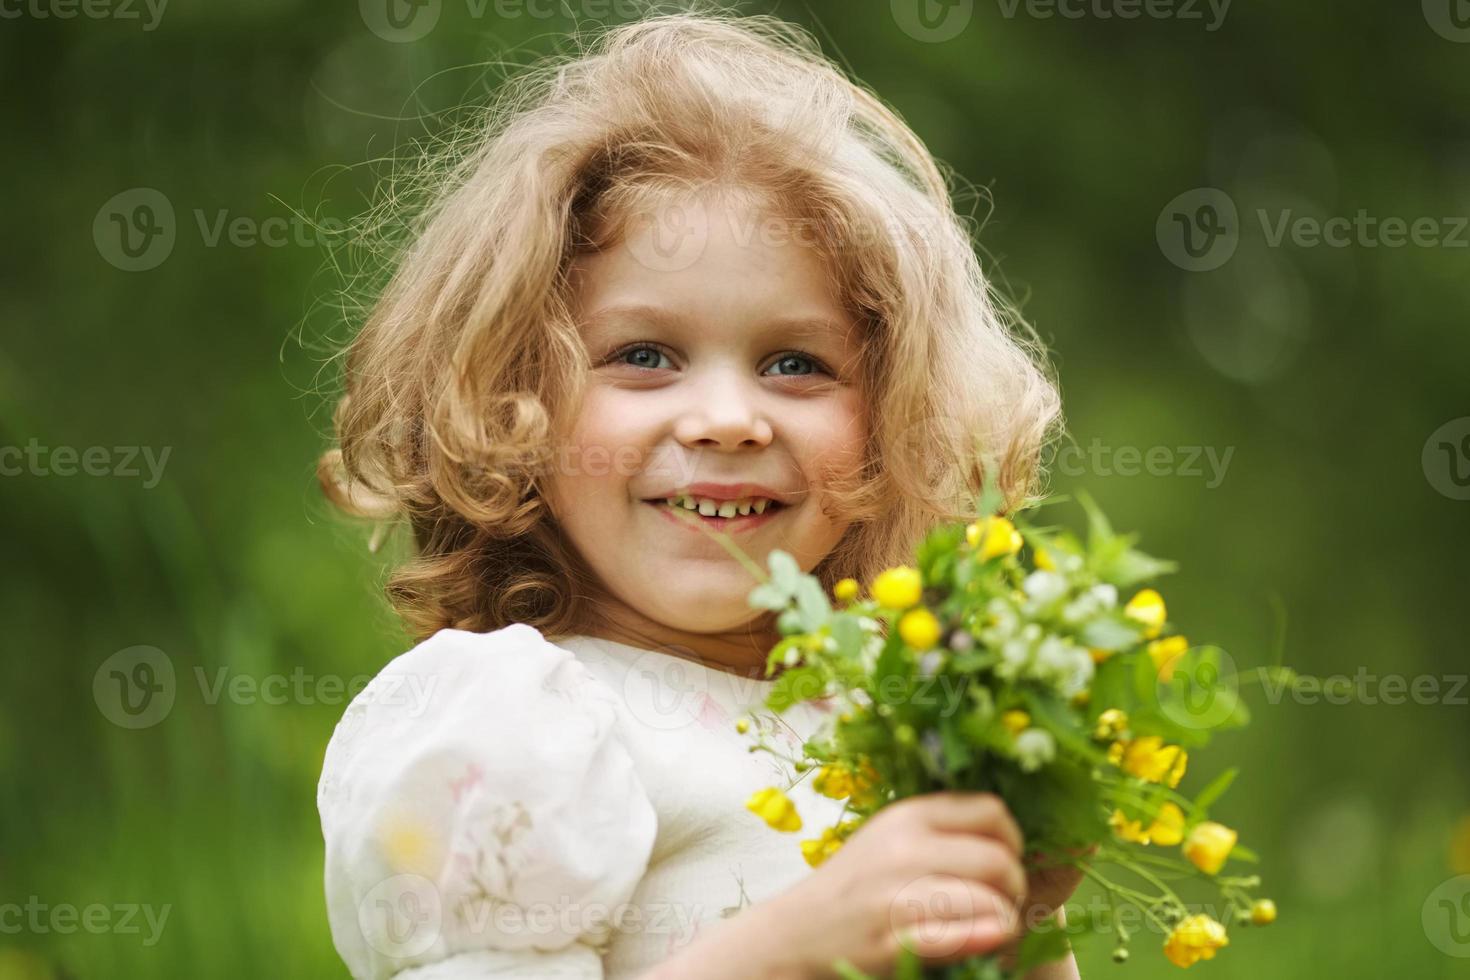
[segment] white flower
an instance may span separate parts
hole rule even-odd
[[[1067,581],[1063,576],[1055,572],[1038,570],[1027,576],[1022,584],[1022,589],[1029,599],[1028,607],[1039,607],[1047,605],[1062,597],[1067,592]]]
[[[1024,730],[1016,737],[1015,744],[1016,757],[1023,771],[1034,772],[1055,757],[1056,743],[1050,732],[1040,728],[1033,727]]]
[[[937,648],[928,651],[921,656],[917,664],[920,675],[926,678],[933,677],[938,671],[944,660],[944,654]]]

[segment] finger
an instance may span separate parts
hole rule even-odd
[[[948,874],[930,874],[914,879],[901,888],[892,900],[889,912],[889,927],[894,930],[952,920],[988,919],[997,922],[1003,930],[1013,932],[1019,928],[1019,906],[1011,898],[983,883]]]
[[[943,831],[985,834],[1001,841],[1018,857],[1023,853],[1024,839],[1018,824],[1002,800],[996,794],[952,791],[941,791],[925,795],[924,816],[931,828]]]
[[[986,883],[1019,904],[1032,888],[1024,867],[1001,841],[991,837],[952,833],[939,835],[935,866],[962,878]]]
[[[940,964],[992,952],[1016,940],[1019,917],[1014,908],[1000,895],[982,885],[967,882],[958,894],[938,893],[929,899],[935,911],[946,910],[948,914],[926,915],[912,922],[894,925],[893,933],[900,946],[911,949],[923,959]]]
[[[895,939],[900,948],[910,949],[922,959],[937,965],[941,965],[992,952],[1004,946],[1011,939],[1001,925],[992,919],[956,920],[940,921],[927,928],[910,927]]]

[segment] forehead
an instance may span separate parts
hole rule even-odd
[[[598,251],[580,254],[571,265],[570,276],[576,313],[586,336],[603,335],[631,328],[670,331],[689,330],[755,338],[780,336],[794,342],[842,346],[859,343],[856,321],[839,297],[834,270],[819,249],[786,233],[771,210],[707,197],[684,207],[679,216],[687,231],[691,214],[697,233],[683,255],[666,250],[668,229],[659,227],[656,220],[628,221],[625,233]]]

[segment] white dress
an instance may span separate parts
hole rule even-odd
[[[748,711],[773,728],[768,740],[794,757],[825,718],[824,706],[799,704],[778,717],[763,707],[774,681],[746,678],[668,654],[584,635],[548,640],[532,626],[515,624],[488,634],[445,629],[389,663],[347,708],[326,750],[317,798],[325,842],[325,885],[332,939],[355,979],[444,980],[480,978],[631,980],[751,905],[772,898],[809,873],[798,844],[839,821],[843,803],[819,795],[770,753],[747,751],[754,738],[735,732],[734,721]],[[776,832],[743,806],[752,793],[768,784],[788,789],[804,823],[798,833]]]

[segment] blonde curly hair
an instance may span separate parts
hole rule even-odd
[[[386,283],[345,353],[344,390],[333,416],[337,444],[320,459],[319,476],[329,499],[351,514],[408,523],[414,554],[392,572],[387,594],[409,628],[419,639],[447,626],[484,632],[522,621],[554,636],[576,633],[595,616],[592,574],[558,527],[542,495],[560,431],[575,414],[590,361],[574,319],[567,270],[576,254],[617,243],[632,218],[672,196],[719,188],[756,191],[811,231],[845,304],[865,331],[861,369],[869,421],[867,456],[855,482],[829,489],[830,499],[851,523],[841,541],[813,571],[829,590],[843,576],[867,582],[884,567],[908,561],[922,536],[938,522],[972,519],[982,485],[996,486],[1011,507],[1038,490],[1041,453],[1060,417],[1059,399],[1039,342],[999,298],[981,269],[966,222],[956,212],[945,175],[916,134],[877,97],[836,69],[805,30],[773,17],[681,12],[651,16],[606,30],[567,54],[528,70],[502,86],[483,120],[432,157],[413,179],[424,195]]]

